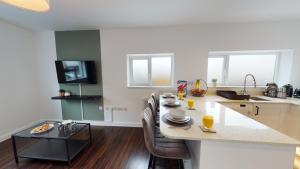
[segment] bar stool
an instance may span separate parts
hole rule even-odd
[[[159,126],[160,120],[160,116],[158,115],[160,115],[158,111],[157,106],[153,98],[154,97],[150,97],[148,100],[148,107],[150,107],[150,108],[153,113],[153,115],[156,126]]]
[[[160,137],[156,137],[155,126],[154,120],[153,120],[151,108],[147,107],[144,112],[144,117],[142,121],[143,123],[143,127],[145,143],[147,149],[151,155],[150,158],[149,162],[148,169],[152,168],[153,169],[155,168],[155,162],[157,157],[170,159],[174,159],[178,160],[179,164],[179,167],[182,169],[184,168],[182,159],[190,159],[190,154],[188,149],[184,141],[171,139]]]

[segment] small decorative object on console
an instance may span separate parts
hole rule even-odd
[[[71,92],[67,91],[64,93],[64,96],[68,96],[66,97],[71,96]]]
[[[77,123],[71,120],[66,120],[62,121],[59,127],[60,132],[66,133],[71,132],[71,133],[75,131],[76,129],[76,125]]]
[[[65,90],[61,89],[59,91],[59,96],[62,96],[60,97],[65,96]]]

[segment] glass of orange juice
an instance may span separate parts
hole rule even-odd
[[[195,104],[195,100],[191,99],[189,99],[188,98],[187,103],[189,109],[193,109]]]
[[[183,92],[179,92],[178,94],[178,98],[179,100],[183,100],[184,93]]]
[[[211,115],[204,115],[202,118],[202,123],[205,128],[210,129],[213,127],[214,123],[214,117]]]

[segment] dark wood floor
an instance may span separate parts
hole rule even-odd
[[[149,159],[149,155],[145,147],[144,143],[143,132],[141,128],[112,127],[92,127],[93,145],[87,148],[73,160],[71,168],[78,169],[146,169],[148,164]],[[20,159],[20,163],[16,165],[14,160],[12,146],[10,139],[0,143],[0,169],[64,169],[69,167],[66,163],[58,162],[54,162],[39,160]],[[161,159],[157,162],[163,167],[155,167],[158,168],[165,168],[170,169],[177,168],[173,166],[176,165],[175,161]]]

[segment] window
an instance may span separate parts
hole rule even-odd
[[[225,61],[224,63],[225,59],[226,58],[220,57],[210,57],[208,60],[208,82],[211,82],[213,78],[218,80],[218,83],[223,84],[224,80],[223,76],[224,76],[223,72]]]
[[[174,58],[174,54],[133,54],[127,56],[128,58],[128,86],[131,87],[169,87],[173,86],[173,76],[174,70],[173,72],[174,66],[173,67]]]
[[[276,77],[276,73],[279,67],[278,60],[281,53],[278,51],[243,51],[239,52],[210,52],[208,60],[208,68],[207,79],[210,84],[213,79],[217,79],[217,83],[220,85],[237,86],[242,86],[243,84],[245,75],[250,73],[254,75],[258,86],[265,86],[266,83],[275,81]]]

